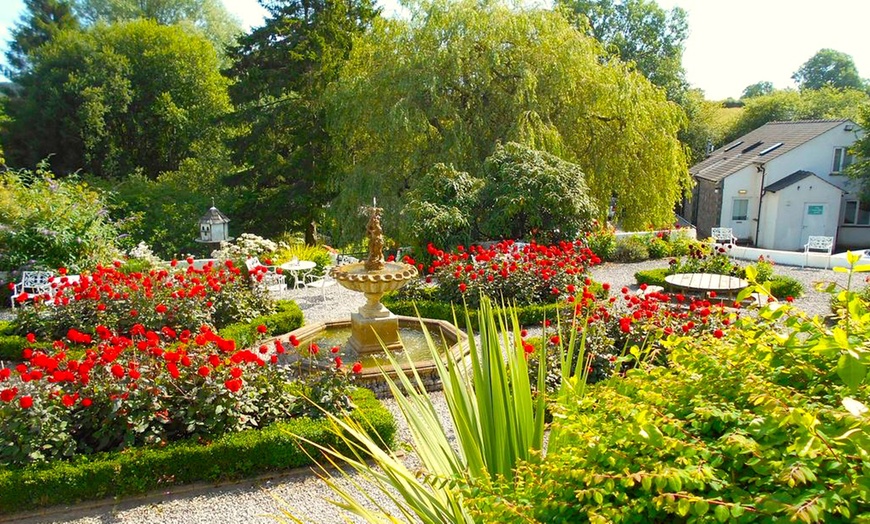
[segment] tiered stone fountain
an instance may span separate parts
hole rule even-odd
[[[409,264],[385,261],[383,254],[384,238],[380,220],[382,208],[370,207],[367,229],[369,244],[368,258],[363,262],[342,265],[332,269],[331,274],[339,284],[348,289],[363,293],[367,301],[351,318],[317,323],[305,326],[290,333],[305,345],[313,341],[323,348],[336,344],[342,346],[340,354],[346,363],[361,361],[364,367],[357,382],[371,389],[380,397],[390,393],[381,373],[381,369],[394,376],[397,372],[411,373],[410,364],[402,364],[400,369],[393,369],[384,352],[406,353],[397,357],[400,363],[410,358],[428,390],[441,389],[440,380],[422,331],[423,325],[436,343],[443,343],[443,351],[460,358],[467,349],[467,336],[449,322],[393,315],[381,302],[382,295],[390,291],[397,290],[418,276],[417,268]],[[350,336],[344,334],[350,326]]]

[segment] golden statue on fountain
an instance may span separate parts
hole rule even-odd
[[[419,274],[415,266],[399,262],[386,262],[383,255],[384,237],[380,219],[382,209],[377,207],[376,204],[369,208],[369,220],[367,226],[367,233],[369,241],[369,254],[366,261],[338,266],[331,270],[332,276],[345,288],[364,293],[368,303],[359,308],[358,312],[351,315],[352,334],[349,343],[351,347],[361,354],[390,349],[401,349],[402,345],[398,335],[398,318],[379,302],[383,294],[400,288]]]

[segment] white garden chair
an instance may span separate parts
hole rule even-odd
[[[325,302],[326,298],[326,289],[336,285],[337,281],[331,276],[330,271],[331,267],[327,269],[323,276],[314,280],[305,283],[306,288],[320,289],[321,291],[322,300]]]
[[[711,235],[715,243],[728,243],[737,245],[737,238],[733,234],[733,228],[718,227],[716,228],[712,228]]]
[[[54,294],[54,289],[51,284],[50,280],[53,275],[51,272],[43,271],[22,271],[21,282],[15,284],[11,296],[11,307],[14,309],[20,298],[25,297],[29,299],[36,296],[42,296],[48,299],[52,298]]]
[[[259,288],[272,292],[280,292],[286,290],[286,280],[284,275],[277,273],[276,266],[267,266],[261,263],[257,257],[249,257],[245,262],[248,271],[251,277],[253,286]]]
[[[825,268],[828,269],[834,243],[834,237],[820,236],[809,236],[807,244],[805,244],[805,261],[803,267],[806,267],[810,250],[820,251],[824,251],[828,257]]]

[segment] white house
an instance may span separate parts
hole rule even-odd
[[[857,185],[844,174],[844,169],[853,161],[847,150],[862,134],[862,129],[850,120],[815,120],[811,121],[771,122],[715,150],[703,161],[689,169],[696,182],[691,200],[684,201],[683,214],[697,227],[699,237],[709,236],[712,227],[730,227],[740,242],[768,249],[800,250],[811,235],[834,236],[839,248],[870,248],[870,203],[859,202]]]

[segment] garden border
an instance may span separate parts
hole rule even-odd
[[[70,462],[59,462],[17,469],[0,470],[0,515],[12,514],[41,507],[76,503],[113,496],[136,495],[171,486],[201,481],[223,481],[246,478],[253,475],[314,464],[310,456],[318,457],[321,453],[310,444],[301,448],[294,434],[324,446],[342,449],[340,438],[336,436],[328,419],[316,420],[301,418],[268,426],[225,435],[206,445],[190,440],[176,442],[161,448],[138,448],[81,458]],[[372,429],[388,447],[392,446],[397,426],[393,416],[368,390],[359,387],[351,396],[357,407],[352,416]]]

